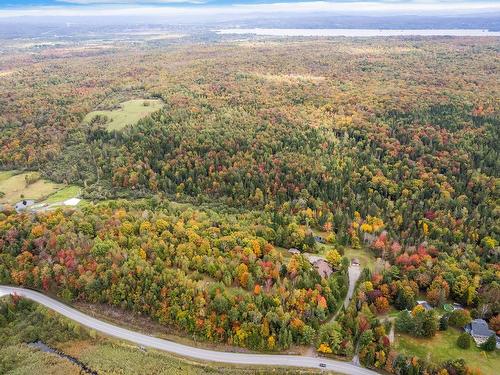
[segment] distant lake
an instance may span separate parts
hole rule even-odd
[[[334,36],[357,37],[397,36],[500,36],[500,32],[478,29],[388,29],[272,29],[255,28],[251,29],[224,29],[215,31],[219,34],[250,34],[266,36]]]

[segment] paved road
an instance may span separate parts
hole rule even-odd
[[[82,313],[38,292],[21,288],[4,286],[0,286],[0,296],[14,293],[37,302],[85,326],[105,334],[140,345],[173,353],[181,356],[194,358],[203,361],[210,361],[244,365],[271,366],[288,366],[304,368],[313,368],[320,369],[320,362],[327,366],[323,369],[351,375],[376,375],[376,372],[356,366],[351,363],[305,356],[287,355],[251,354],[224,352],[215,351],[196,348],[143,334],[122,328],[99,320]]]

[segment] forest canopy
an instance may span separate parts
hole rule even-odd
[[[357,352],[363,365],[395,373],[464,374],[471,370],[459,359],[435,364],[396,352],[390,341],[391,324],[383,321],[392,310],[398,310],[397,331],[429,340],[445,327],[460,329],[473,318],[485,319],[494,332],[500,331],[499,125],[498,38],[411,38],[254,40],[149,48],[138,46],[110,51],[76,52],[56,46],[31,55],[20,50],[0,59],[12,73],[0,79],[0,167],[5,170],[38,171],[44,179],[80,186],[87,204],[80,208],[18,214],[7,208],[0,216],[0,283],[22,285],[53,293],[68,301],[103,303],[148,316],[182,334],[257,350],[278,351],[311,344],[320,354],[350,358]],[[348,308],[341,308],[347,290],[349,261],[345,254],[367,253],[377,261],[363,272]],[[87,114],[108,114],[132,100],[157,104],[133,123],[110,128],[109,118]],[[418,301],[424,299],[430,308],[441,309],[454,303],[467,310],[463,318],[426,311]],[[330,272],[320,273],[317,260]]]

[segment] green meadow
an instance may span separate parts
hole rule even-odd
[[[108,120],[106,126],[109,131],[123,129],[125,126],[135,124],[141,119],[162,108],[163,104],[161,100],[137,99],[124,102],[119,105],[119,108],[112,110],[108,110],[94,111],[86,115],[83,122],[89,122],[94,118],[99,115],[106,117]]]

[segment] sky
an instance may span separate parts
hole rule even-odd
[[[284,12],[289,13],[333,12],[341,14],[366,14],[370,15],[393,14],[431,14],[448,15],[474,13],[500,12],[500,0],[494,0],[325,0],[156,0],[0,0],[0,17],[37,16],[74,16],[139,15],[214,14],[218,13],[233,14],[250,14]]]

